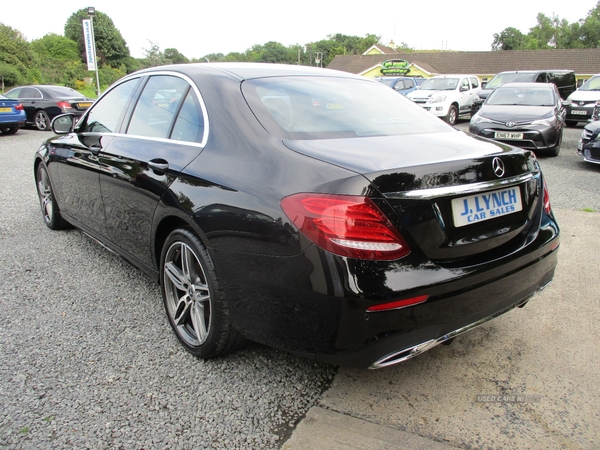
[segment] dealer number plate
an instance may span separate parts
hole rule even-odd
[[[5,107],[1,108],[0,107],[0,111],[1,113],[12,112],[12,108],[3,108]]]
[[[90,107],[92,103],[90,102],[87,102],[83,103],[78,103],[78,107],[83,108],[88,108]]]
[[[523,139],[523,133],[509,132],[495,132],[495,138],[500,139]]]
[[[454,224],[456,227],[460,227],[488,220],[517,212],[523,209],[520,190],[518,185],[510,188],[472,195],[455,199],[451,202]]]
[[[572,109],[571,114],[576,115],[586,115],[587,113],[587,111],[583,110],[573,110]]]

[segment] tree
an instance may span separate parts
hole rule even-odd
[[[31,45],[34,52],[39,56],[43,56],[61,60],[75,61],[80,59],[77,43],[71,39],[56,34],[50,33],[40,39],[32,41]]]
[[[499,34],[495,33],[494,36],[494,40],[492,44],[492,51],[505,50],[515,50],[522,49],[525,41],[525,36],[517,29],[512,27],[508,27]]]
[[[600,47],[600,0],[594,9],[590,10],[586,18],[580,21],[580,43],[586,48],[593,48]]]
[[[94,36],[95,36],[97,59],[100,64],[107,64],[113,67],[117,67],[122,64],[126,63],[127,59],[130,55],[127,45],[120,32],[114,25],[112,19],[102,12],[96,11],[93,17]],[[80,9],[69,17],[65,25],[65,37],[69,38],[78,43],[80,54],[82,61],[86,61],[85,52],[85,44],[83,34],[82,20],[89,18],[87,9]]]
[[[537,49],[556,48],[556,37],[559,19],[556,15],[550,18],[540,12],[537,16],[537,25],[530,29],[530,31],[527,36],[529,40],[534,40],[537,44]]]
[[[173,48],[167,48],[169,49],[165,49],[164,54],[165,58],[171,61],[173,64],[188,63],[190,62],[189,59],[179,52],[177,49]]]
[[[323,53],[323,66],[327,66],[336,55],[359,55],[363,53],[369,48],[379,42],[380,37],[372,34],[368,34],[363,38],[355,36],[348,36],[340,34],[328,35],[327,39],[308,44],[307,45],[314,56],[315,53]]]
[[[171,64],[172,62],[170,59],[166,58],[164,53],[161,51],[159,46],[151,41],[147,41],[151,44],[149,49],[143,48],[145,56],[140,62],[141,68],[145,68],[158,66]]]
[[[28,70],[34,67],[35,57],[32,51],[31,46],[20,32],[0,22],[0,62],[6,63],[3,65],[7,83],[9,82],[8,77],[16,84],[22,81],[26,78]],[[16,81],[15,78],[15,73],[19,75]],[[12,69],[8,69],[9,65]]]

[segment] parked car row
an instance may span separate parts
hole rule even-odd
[[[34,126],[39,130],[45,131],[50,129],[50,125],[53,118],[61,114],[68,113],[73,113],[75,118],[81,117],[86,110],[91,106],[94,100],[89,98],[69,87],[49,85],[31,85],[17,87],[9,91],[4,95],[7,99],[11,99],[17,101],[21,104],[26,116],[24,124]]]

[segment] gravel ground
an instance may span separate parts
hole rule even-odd
[[[336,369],[254,344],[224,358],[208,361],[197,360],[181,348],[167,323],[159,290],[148,278],[76,230],[52,232],[43,224],[33,181],[32,157],[40,142],[51,134],[23,129],[13,136],[0,136],[0,165],[4,173],[0,180],[0,249],[2,260],[0,286],[0,449],[130,449],[231,448],[278,449],[296,424],[330,384]],[[552,205],[562,211],[592,209],[600,212],[599,166],[583,163],[574,151],[582,126],[566,130],[560,157],[539,159],[549,184]],[[468,121],[462,121],[457,128],[468,129]]]
[[[228,448],[276,449],[329,385],[335,371],[331,366],[323,365],[252,343],[228,357],[209,361],[196,359],[181,348],[171,330],[165,315],[159,289],[141,273],[76,230],[52,232],[43,223],[35,190],[32,167],[33,155],[42,140],[51,134],[22,129],[14,136],[0,136],[0,166],[4,170],[0,182],[0,253],[2,257],[0,291],[0,449],[175,449]]]

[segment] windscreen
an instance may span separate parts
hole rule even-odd
[[[485,105],[497,105],[542,106],[553,106],[555,103],[555,98],[552,90],[545,88],[527,88],[505,87],[501,87],[494,90],[487,100]]]
[[[420,90],[453,90],[457,87],[460,80],[459,78],[430,78],[421,85]]]
[[[529,82],[533,81],[534,73],[502,73],[497,75],[488,82],[485,88],[488,89],[492,89],[506,83],[521,82]]]
[[[247,81],[243,83],[242,90],[247,102],[262,125],[271,134],[282,139],[327,139],[369,136],[384,136],[414,134],[448,131],[448,126],[437,118],[381,83],[365,80],[324,77],[274,77]]]
[[[581,91],[600,91],[600,76],[596,76],[589,79],[578,89]]]

